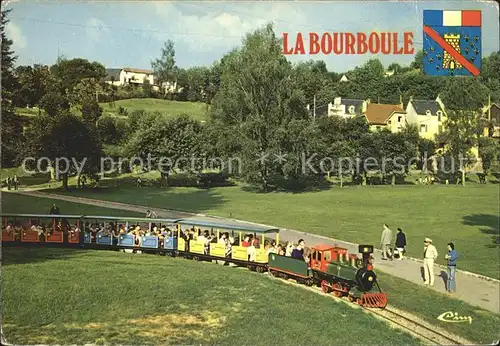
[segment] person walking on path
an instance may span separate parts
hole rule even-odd
[[[146,213],[146,216],[144,217],[149,218],[156,218],[157,216],[157,214],[155,212],[148,209]]]
[[[392,243],[392,231],[387,224],[383,224],[383,231],[381,237],[382,257],[383,260],[387,260],[387,255],[388,253],[390,258],[392,261],[392,257],[390,253],[390,246]]]
[[[406,237],[401,228],[397,228],[398,232],[396,236],[396,241],[395,246],[398,251],[399,255],[399,260],[402,260],[403,258],[403,254],[405,253],[406,241]]]
[[[447,244],[448,249],[448,253],[445,255],[445,259],[449,260],[448,261],[447,284],[446,290],[451,294],[456,292],[456,262],[458,258],[458,255],[452,242],[451,242]]]
[[[424,280],[425,278],[424,284],[428,285],[433,286],[434,282],[434,261],[438,256],[437,250],[433,244],[432,246],[432,240],[428,238],[425,238],[424,243],[425,244],[424,251]]]
[[[14,190],[18,190],[18,179],[17,174],[15,174],[13,179],[14,189]]]
[[[60,211],[58,207],[57,208],[56,204],[53,204],[52,208],[50,210],[49,214],[54,215],[60,215]]]
[[[7,181],[7,186],[8,190],[11,190],[11,178],[9,177],[7,177],[6,183]]]

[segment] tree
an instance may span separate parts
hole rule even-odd
[[[53,116],[47,115],[42,115],[36,118],[33,124],[28,131],[27,142],[30,155],[36,158],[41,157],[46,157],[50,159],[52,167],[55,167],[56,158],[67,158],[71,163],[73,159],[80,164],[84,163],[83,172],[94,176],[99,170],[99,165],[101,153],[101,146],[100,142],[91,129],[84,123],[82,119],[71,114],[67,111],[61,111]],[[76,172],[75,164],[71,164],[68,171],[65,166],[61,164],[61,171],[59,175],[62,180],[64,189],[68,189],[68,177]],[[43,169],[47,167],[39,167]]]
[[[148,114],[139,120],[138,127],[126,145],[125,153],[142,158],[146,160],[149,155],[153,158],[165,158],[165,162],[154,161],[156,169],[160,169],[162,185],[166,184],[167,173],[166,168],[168,165],[168,170],[172,169],[187,170],[198,170],[203,163],[200,156],[202,145],[201,139],[202,125],[197,121],[184,114],[177,117],[169,117],[152,114]],[[193,157],[195,159],[194,166],[190,164]]]
[[[174,43],[172,40],[168,40],[168,41],[164,43],[164,46],[161,50],[161,57],[151,62],[151,65],[156,78],[160,87],[165,83],[170,83],[176,81],[176,72],[177,70],[175,58],[175,52]],[[165,93],[169,92],[169,89],[165,89]]]
[[[18,66],[15,70],[15,74],[18,80],[19,87],[13,92],[13,102],[16,107],[33,107],[39,105],[40,100],[47,91],[48,93],[48,87],[52,77],[49,70],[48,66],[36,65],[34,67],[28,66]]]
[[[500,149],[500,145],[496,139],[487,137],[481,137],[478,144],[479,148],[479,156],[481,160],[482,164],[483,172],[485,176],[485,180],[488,175],[490,171],[492,163],[496,157],[498,157]]]
[[[51,73],[59,80],[61,89],[65,92],[67,91],[71,92],[76,85],[86,78],[96,84],[103,78],[106,76],[106,70],[104,66],[97,62],[89,62],[88,60],[79,58],[69,60],[65,59],[61,59],[54,65],[50,69]]]
[[[424,53],[422,49],[420,50],[418,50],[416,54],[414,59],[410,65],[411,68],[416,69],[417,69],[423,72]]]
[[[0,26],[1,36],[1,81],[2,87],[1,104],[2,120],[1,125],[2,167],[11,167],[15,165],[15,162],[22,137],[22,127],[20,119],[16,114],[12,102],[13,93],[16,89],[18,84],[14,74],[14,64],[16,57],[11,49],[13,41],[6,36],[5,28],[8,22],[7,16],[11,10],[2,10],[1,15],[1,22]]]
[[[281,40],[276,37],[272,25],[268,25],[247,35],[241,48],[230,53],[223,64],[220,88],[212,104],[211,117],[220,126],[224,126],[231,130],[239,143],[236,147],[242,148],[237,152],[225,154],[234,154],[241,158],[244,166],[244,176],[247,181],[259,184],[264,190],[268,189],[270,181],[277,175],[282,174],[281,170],[270,162],[269,156],[278,155],[283,150],[279,138],[283,137],[282,132],[292,120],[306,120],[308,116],[303,95],[292,75],[292,68],[282,53]]]
[[[39,103],[40,107],[46,111],[49,116],[55,116],[62,111],[68,111],[70,108],[70,103],[68,99],[65,94],[60,93],[58,90],[54,90],[47,93],[40,99]]]

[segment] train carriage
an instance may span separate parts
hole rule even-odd
[[[91,243],[91,233],[95,232],[95,244],[120,248],[141,248],[155,250],[165,249],[170,250],[174,250],[173,246],[167,244],[177,243],[174,240],[175,236],[173,230],[175,230],[177,219],[167,218],[162,218],[114,217],[86,215],[81,218],[85,225],[85,235],[86,243]],[[159,231],[165,226],[165,232],[159,235]],[[140,228],[135,232],[136,227]],[[170,233],[166,232],[170,229]],[[156,234],[152,233],[156,230]],[[92,229],[93,225],[96,228]]]
[[[358,251],[363,256],[359,259],[357,254],[348,254],[347,249],[328,245],[313,245],[311,254],[307,261],[268,252],[265,246],[266,239],[275,236],[276,244],[279,244],[279,229],[272,227],[234,221],[225,221],[213,218],[201,218],[195,217],[178,219],[160,218],[145,218],[78,215],[2,214],[2,245],[22,243],[35,246],[48,244],[54,246],[76,245],[83,248],[117,250],[165,254],[193,259],[231,263],[261,272],[269,271],[272,275],[284,278],[291,278],[302,284],[320,286],[325,293],[331,293],[338,297],[345,296],[363,306],[383,308],[387,305],[387,295],[380,290],[370,259],[374,249],[372,245],[360,245]],[[225,233],[228,237],[220,237]],[[254,240],[250,241],[250,235]]]
[[[12,242],[19,241],[23,243],[38,243],[42,242],[49,243],[62,244],[67,242],[71,244],[75,244],[80,242],[80,227],[81,215],[53,215],[31,214],[2,214],[3,223],[2,238],[2,242]]]
[[[184,251],[192,255],[197,259],[203,258],[221,260],[247,266],[251,269],[255,269],[260,272],[265,271],[268,261],[267,250],[263,247],[267,236],[274,235],[278,243],[279,241],[279,229],[271,227],[239,222],[228,222],[220,220],[208,220],[194,217],[179,220],[177,223],[179,226],[177,230],[179,236],[178,251]],[[252,246],[243,246],[244,236],[250,234],[259,241],[258,247]],[[220,241],[221,237],[223,233],[228,233],[231,240],[230,246]],[[186,246],[186,237],[182,237],[182,233],[186,231],[191,231],[191,238]],[[211,241],[207,245],[207,240],[204,235],[207,230]]]

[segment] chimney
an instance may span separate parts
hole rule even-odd
[[[400,106],[403,110],[404,108],[403,99],[401,93],[400,95]]]

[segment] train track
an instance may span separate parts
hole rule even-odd
[[[331,294],[326,295],[319,287],[310,287],[297,283],[293,279],[286,280],[268,275],[271,279],[276,280],[308,290],[346,304],[353,308],[360,308],[367,313],[371,314],[380,319],[383,320],[393,327],[398,328],[419,339],[425,344],[432,345],[471,345],[475,343],[460,337],[452,334],[440,328],[422,320],[418,317],[388,305],[385,309],[369,308],[364,308],[355,303],[350,302],[344,298],[338,298]]]
[[[473,343],[460,337],[451,334],[445,331],[440,330],[436,327],[429,324],[423,321],[418,321],[416,317],[401,311],[393,307],[388,306],[384,309],[363,308],[365,310],[390,323],[391,324],[404,330],[410,334],[419,338],[427,344],[434,345],[469,345]]]

